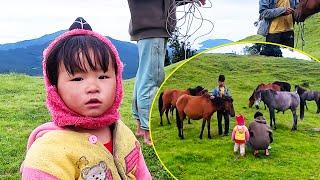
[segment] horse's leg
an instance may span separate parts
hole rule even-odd
[[[291,130],[297,130],[297,118],[296,109],[292,109],[291,112],[292,110],[293,118],[293,126]]]
[[[270,127],[274,127],[272,125],[273,116],[272,115],[272,110],[269,109],[270,121]]]
[[[201,131],[199,138],[202,139],[203,132],[205,125],[206,121],[204,117],[203,119]]]
[[[173,112],[175,108],[176,107],[172,106],[170,108],[171,116],[173,119]]]
[[[162,110],[158,111],[160,112],[160,125],[163,126],[163,121],[162,116],[164,111]]]
[[[210,127],[211,117],[206,121],[208,121],[207,126],[208,134],[208,138],[211,139],[212,137],[211,138]]]
[[[320,99],[318,99],[317,103],[316,101],[317,105],[317,112],[315,113],[320,113]]]
[[[176,122],[178,130],[178,136],[182,139],[183,139],[182,136],[181,129],[181,125],[180,121],[183,121],[179,118],[181,117],[182,119],[182,113],[179,112],[177,108],[176,113]]]
[[[308,111],[308,107],[306,102],[305,100],[305,104],[304,104],[306,108],[307,112]]]
[[[191,120],[188,116],[188,124],[192,124],[191,121]]]
[[[170,109],[166,109],[166,111],[165,112],[168,124],[171,124],[169,120],[168,114]]]
[[[273,117],[273,121],[274,129],[276,130],[277,127],[276,126],[275,111],[273,108],[272,113]]]
[[[180,124],[181,130],[181,139],[184,139],[183,126],[183,121],[185,118],[185,113],[182,121],[180,121],[181,126]]]
[[[304,107],[306,103],[306,102],[300,99],[300,120],[303,120],[304,118]]]

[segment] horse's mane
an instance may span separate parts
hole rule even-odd
[[[255,90],[258,90],[260,87],[261,86],[266,84],[262,83],[258,85]]]
[[[205,89],[201,86],[198,86],[194,88],[190,88],[186,89],[190,92],[191,95],[195,96],[195,95]]]
[[[299,86],[300,85],[295,85],[295,90],[296,88],[299,95],[300,93],[300,95],[304,93],[306,91],[308,91],[306,89]]]
[[[229,96],[223,96],[223,100],[230,101],[228,102],[233,102],[233,98]]]
[[[222,98],[218,96],[217,97],[211,98],[211,102],[218,107],[222,106],[223,104],[223,98]]]

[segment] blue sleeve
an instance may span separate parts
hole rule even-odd
[[[212,95],[215,96],[219,96],[219,92],[217,88],[214,88],[212,91]]]
[[[276,17],[281,16],[284,12],[285,14],[286,8],[284,7],[275,8],[271,6],[272,5],[270,4],[275,2],[271,0],[260,0],[259,3],[259,9],[260,19],[264,18],[265,19],[272,19]]]

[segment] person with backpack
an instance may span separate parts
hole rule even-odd
[[[232,140],[233,140],[235,144],[234,145],[234,153],[237,153],[239,148],[240,148],[240,155],[243,156],[245,155],[245,145],[248,140],[249,140],[250,136],[249,132],[246,126],[245,125],[245,118],[244,116],[240,114],[241,115],[237,115],[236,118],[237,125],[233,128],[232,135]]]

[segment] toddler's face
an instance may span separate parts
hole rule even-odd
[[[89,65],[85,61],[85,66],[88,72],[78,72],[73,75],[68,73],[62,62],[60,66],[57,86],[58,92],[60,96],[68,108],[77,113],[83,116],[96,117],[102,114],[109,108],[112,106],[115,98],[116,88],[116,76],[114,67],[112,62],[110,58],[108,70],[109,71],[105,72],[100,68],[95,71],[90,69]]]

